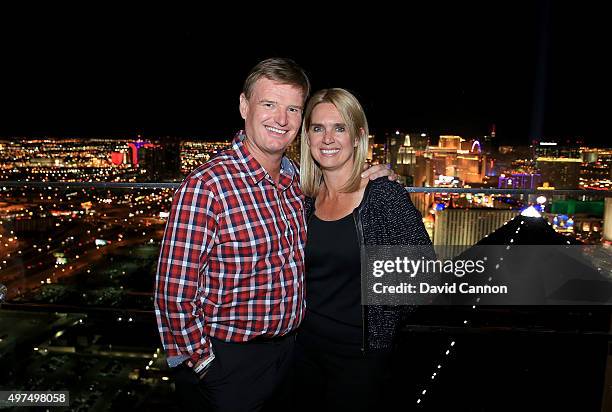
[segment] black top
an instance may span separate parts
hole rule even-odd
[[[308,223],[308,238],[305,250],[306,288],[307,313],[301,328],[305,332],[336,343],[362,346],[362,322],[360,264],[360,251],[355,223],[352,213],[336,221],[323,221],[313,214]]]
[[[431,242],[423,224],[421,214],[413,205],[404,187],[383,177],[369,182],[360,205],[357,209],[355,215],[360,224],[363,231],[363,253],[366,253],[365,246],[385,245],[424,245],[430,248],[429,258],[435,259],[435,252],[431,246]],[[371,351],[390,350],[393,346],[394,340],[399,327],[414,308],[410,306],[398,306],[369,305],[362,307],[365,313],[364,320],[365,351]],[[314,213],[314,198],[307,197],[304,202],[305,206],[306,217],[311,220]],[[308,231],[307,248],[310,241],[311,231],[309,226]],[[307,296],[307,309],[310,303]],[[307,290],[310,285],[306,284]]]

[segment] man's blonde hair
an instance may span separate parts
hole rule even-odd
[[[300,88],[303,92],[304,102],[310,93],[310,82],[304,70],[292,60],[287,58],[270,58],[260,62],[251,70],[244,83],[243,88],[243,92],[246,98],[250,99],[255,83],[261,78],[265,78],[283,84],[291,85]]]

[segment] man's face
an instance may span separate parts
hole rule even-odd
[[[249,99],[242,93],[240,97],[240,113],[245,122],[245,130],[247,137],[247,145],[253,154],[268,155],[276,156],[282,154],[296,136],[301,125],[304,96],[301,88],[291,85],[283,84],[261,77],[255,84]]]

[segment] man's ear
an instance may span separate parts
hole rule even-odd
[[[248,113],[248,100],[243,92],[242,94],[241,92],[239,100],[239,108],[241,116],[244,120],[246,120]]]

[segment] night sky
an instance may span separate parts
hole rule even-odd
[[[372,132],[380,135],[389,130],[426,131],[433,135],[453,133],[468,137],[485,135],[495,122],[500,143],[527,144],[533,137],[565,139],[581,137],[590,145],[607,145],[611,65],[609,53],[610,28],[601,6],[577,6],[548,1],[474,3],[453,7],[439,2],[431,6],[363,13],[360,17],[305,5],[300,19],[287,19],[293,14],[270,11],[268,15],[244,13],[242,18],[217,12],[149,16],[117,13],[76,18],[59,18],[22,16],[2,26],[0,44],[2,69],[0,136],[103,136],[130,137],[140,133],[147,137],[170,135],[207,139],[230,137],[242,125],[237,102],[245,75],[260,59],[272,56],[292,57],[307,70],[315,89],[326,87],[345,87],[355,93],[365,107]]]

